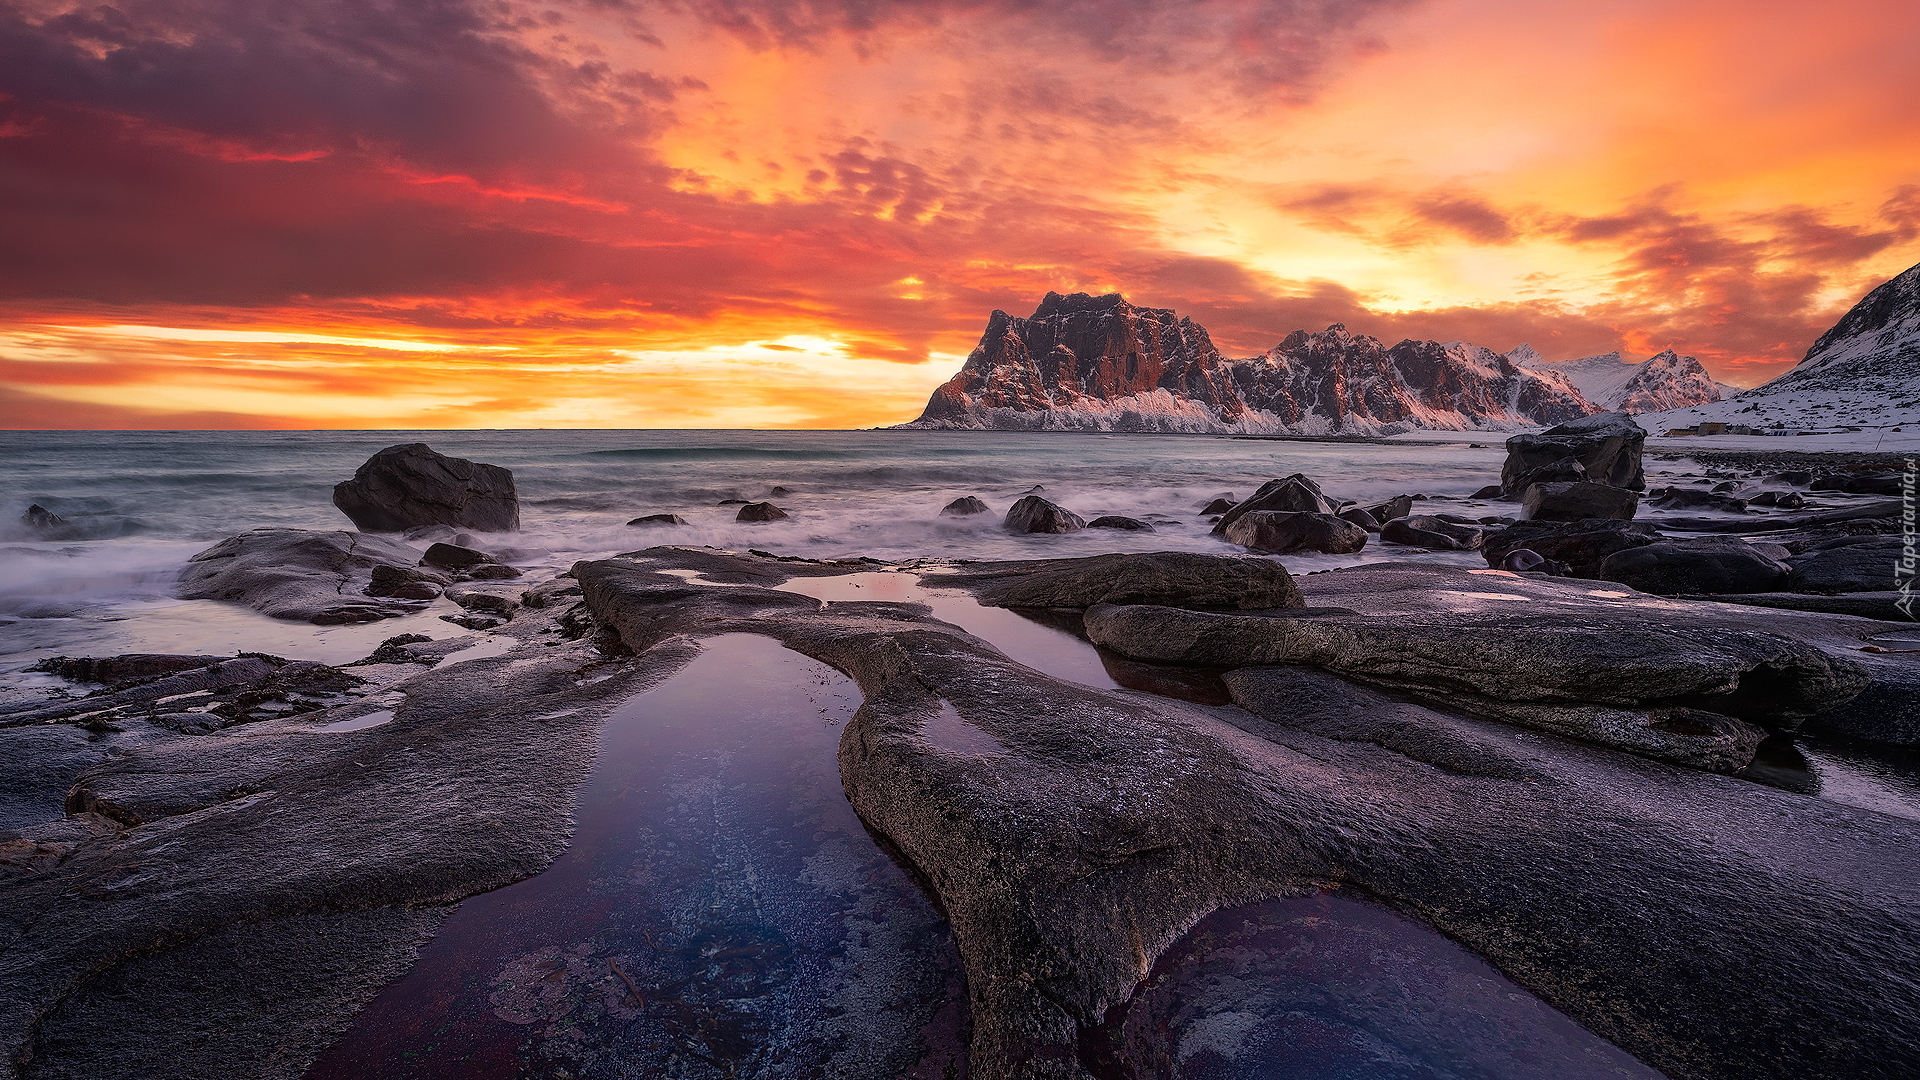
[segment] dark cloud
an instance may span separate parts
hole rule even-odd
[[[1414,220],[1423,225],[1447,230],[1478,243],[1492,245],[1511,243],[1520,234],[1507,216],[1494,208],[1485,200],[1473,194],[1458,192],[1432,193],[1414,200],[1410,207]]]

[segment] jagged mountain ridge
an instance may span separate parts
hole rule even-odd
[[[1840,427],[1893,427],[1920,423],[1920,265],[1914,266],[1874,288],[1814,343],[1797,366],[1771,381],[1713,404],[1661,412],[1642,421],[1649,429],[1687,427],[1706,421],[1806,430]]]
[[[1491,350],[1461,342],[1403,341],[1391,347],[1337,324],[1321,332],[1297,331],[1262,355],[1243,359],[1223,358],[1202,326],[1169,310],[1137,307],[1118,295],[1049,294],[1028,319],[994,311],[980,342],[958,374],[934,392],[923,415],[907,427],[1000,430],[1088,430],[1292,434],[1388,434],[1418,428],[1498,430],[1558,423],[1601,410],[1559,372],[1530,370]]]
[[[1565,376],[1585,397],[1605,410],[1645,413],[1718,401],[1724,396],[1719,385],[1694,357],[1679,355],[1669,348],[1638,364],[1627,360],[1618,351],[1563,361],[1550,361],[1525,344],[1506,354],[1515,364],[1537,372],[1557,371]]]

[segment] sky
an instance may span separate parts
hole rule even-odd
[[[1671,346],[1738,386],[1784,372],[1859,296],[1920,258],[1920,6],[1908,0],[695,0],[138,0],[117,5],[0,0],[0,428],[866,427],[909,421],[965,359],[995,308],[1025,316],[1047,291],[1112,293],[1195,317],[1229,357],[1257,354],[1293,331],[1339,323],[1383,339],[1467,340],[1503,352],[1525,341],[1553,360],[1618,350],[1637,360]]]

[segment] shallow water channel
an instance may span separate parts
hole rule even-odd
[[[729,635],[704,640],[701,654],[675,676],[624,706],[606,723],[593,773],[579,795],[577,832],[563,856],[541,875],[464,901],[406,975],[385,989],[308,1075],[313,1080],[377,1077],[479,1080],[524,1076],[600,1078],[944,1078],[964,1074],[965,993],[960,961],[942,916],[868,834],[843,795],[835,755],[840,730],[861,701],[847,678],[762,636]]]

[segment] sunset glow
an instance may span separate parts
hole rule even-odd
[[[1047,290],[1111,292],[1194,316],[1229,355],[1253,355],[1294,330],[1338,322],[1381,338],[1465,339],[1502,351],[1527,341],[1551,358],[1672,348],[1698,356],[1721,381],[1752,386],[1786,369],[1861,293],[1920,259],[1920,6],[1889,0],[1813,5],[1722,0],[1202,0],[933,0],[876,4],[847,0],[571,0],[545,5],[447,0],[149,0],[120,7],[17,0],[0,6],[0,427],[857,427],[908,421],[965,357],[994,307],[1026,315]]]

